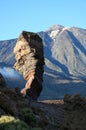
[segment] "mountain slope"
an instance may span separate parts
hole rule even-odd
[[[13,49],[17,40],[18,39],[14,39],[10,40],[0,41],[0,63],[2,63],[2,62],[8,65],[9,66],[10,65],[11,66],[15,63],[14,52],[13,54]]]
[[[46,37],[45,33],[47,32],[48,35],[51,40],[49,44],[48,42],[46,47],[45,45],[45,57],[47,58],[46,62],[46,66],[47,65],[49,69],[51,65],[52,62],[53,66],[52,69],[54,69],[54,67],[56,72],[61,73],[61,71],[63,75],[67,77],[76,76],[78,78],[82,77],[85,78],[86,76],[86,68],[85,70],[86,62],[86,31],[85,29],[75,28],[66,28],[60,25],[58,26],[54,26],[49,30],[44,32],[44,43],[46,43]],[[43,35],[41,35],[42,37],[43,39]],[[56,68],[57,66],[59,68]]]

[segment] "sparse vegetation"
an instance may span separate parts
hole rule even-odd
[[[14,117],[10,116],[2,116],[0,119],[0,129],[3,130],[30,130],[28,126],[25,122],[18,120],[20,119],[15,119]]]
[[[9,116],[2,116],[0,119],[0,130],[43,130],[40,128],[33,128],[28,126],[25,122],[18,119],[13,118],[15,117]]]
[[[20,110],[20,115],[23,120],[30,125],[35,126],[34,124],[36,124],[36,116],[35,115],[30,108],[24,108]]]

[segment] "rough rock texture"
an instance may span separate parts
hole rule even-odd
[[[0,92],[0,107],[4,109],[3,110],[17,117],[18,115],[17,116],[18,112],[17,114],[16,104],[10,97],[3,92]],[[10,108],[9,106],[10,104]]]
[[[85,97],[81,97],[81,96],[77,94],[77,95],[72,96],[68,95],[65,95],[64,100],[64,123],[62,127],[63,128],[59,130],[86,130],[86,99]]]
[[[27,81],[25,88],[21,90],[21,93],[25,95],[26,95],[27,92],[29,96],[34,99],[37,99],[38,95],[39,96],[42,89],[43,74],[44,70],[43,66],[44,64],[44,59],[43,48],[42,39],[35,33],[23,31],[20,35],[18,39],[15,47],[14,48],[14,52],[16,60],[16,62],[14,66],[16,70],[17,70],[21,73],[22,73],[24,77]]]
[[[30,105],[28,104],[28,100],[26,98],[22,97],[22,94],[21,96],[19,88],[15,88],[9,89],[6,85],[5,79],[4,78],[2,74],[0,74],[0,117],[1,115],[10,114],[16,117],[20,116],[19,115],[19,109],[22,108],[23,105],[26,106]]]
[[[0,90],[6,87],[6,83],[4,78],[0,72]]]

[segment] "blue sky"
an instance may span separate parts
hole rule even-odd
[[[86,0],[0,0],[0,40],[7,40],[16,38],[20,35],[21,31],[26,30],[26,31],[37,32],[44,31],[50,27],[56,24],[59,24],[65,26],[71,27],[73,26],[82,28],[86,29]]]

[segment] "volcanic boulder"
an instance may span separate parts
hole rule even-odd
[[[6,87],[6,83],[4,78],[0,72],[0,90]]]
[[[15,47],[14,48],[14,52],[16,60],[16,63],[14,64],[14,68],[18,71],[23,74],[23,76],[27,81],[25,88],[21,90],[21,93],[25,95],[27,94],[33,99],[37,99],[39,96],[42,89],[43,74],[44,70],[43,66],[44,64],[44,58],[43,45],[42,40],[36,33],[23,31],[20,35],[18,39]]]

